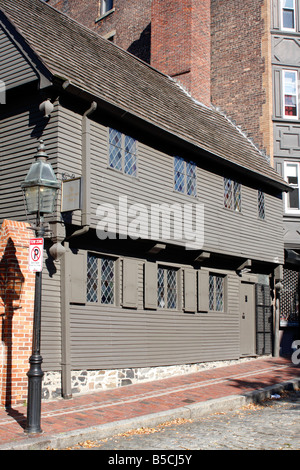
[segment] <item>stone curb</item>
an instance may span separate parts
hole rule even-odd
[[[204,402],[187,405],[183,407],[139,417],[87,428],[80,430],[71,431],[48,436],[41,436],[37,438],[28,438],[23,441],[13,442],[0,446],[0,450],[61,450],[75,445],[79,442],[87,440],[97,440],[112,437],[116,434],[143,427],[154,427],[167,421],[180,418],[187,419],[195,419],[219,412],[224,412],[236,410],[248,404],[253,403],[257,404],[271,397],[272,394],[279,394],[285,390],[300,390],[300,379],[294,379],[287,382],[260,389],[240,395],[234,395],[221,398],[208,400]]]

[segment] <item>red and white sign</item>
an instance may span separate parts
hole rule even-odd
[[[42,271],[43,263],[43,256],[44,240],[45,239],[41,238],[30,239],[29,254],[29,270],[32,272],[40,272]]]

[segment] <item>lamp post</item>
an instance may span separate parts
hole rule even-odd
[[[36,158],[31,167],[24,181],[21,185],[25,198],[28,214],[34,214],[36,217],[36,225],[32,227],[35,231],[36,237],[43,238],[45,233],[44,222],[44,215],[53,213],[55,204],[56,196],[59,186],[51,164],[47,162],[48,157],[46,153],[43,141],[40,141]],[[28,434],[34,434],[42,432],[40,424],[41,418],[41,397],[43,373],[41,366],[43,360],[40,351],[41,311],[41,303],[42,271],[35,271],[35,287],[34,310],[33,327],[32,350],[32,354],[29,360],[30,368],[27,374],[28,380],[27,417],[27,423],[25,431]]]

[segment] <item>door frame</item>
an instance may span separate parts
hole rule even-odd
[[[239,351],[240,357],[255,356],[256,354],[256,309],[255,286],[255,282],[247,280],[240,280],[239,303],[239,326],[240,346]],[[245,311],[244,302],[245,302],[243,298],[246,294],[252,297],[252,311],[246,314],[251,317],[247,319],[247,325],[243,324],[243,314],[245,314],[244,309]],[[250,345],[249,350],[243,350],[243,339],[246,331],[251,332]],[[242,286],[248,286],[248,294],[245,293]]]

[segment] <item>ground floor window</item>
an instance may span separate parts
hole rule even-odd
[[[99,256],[89,253],[88,252],[87,261],[87,283],[86,298],[87,302],[98,302],[102,304],[114,304],[115,300],[115,263],[113,259]]]
[[[210,311],[214,311],[223,312],[224,310],[224,296],[225,280],[224,282],[225,277],[221,275],[215,274],[211,274],[210,272],[209,279],[209,309]]]
[[[159,308],[177,309],[177,269],[167,267],[163,267],[159,266],[157,272],[157,304]]]

